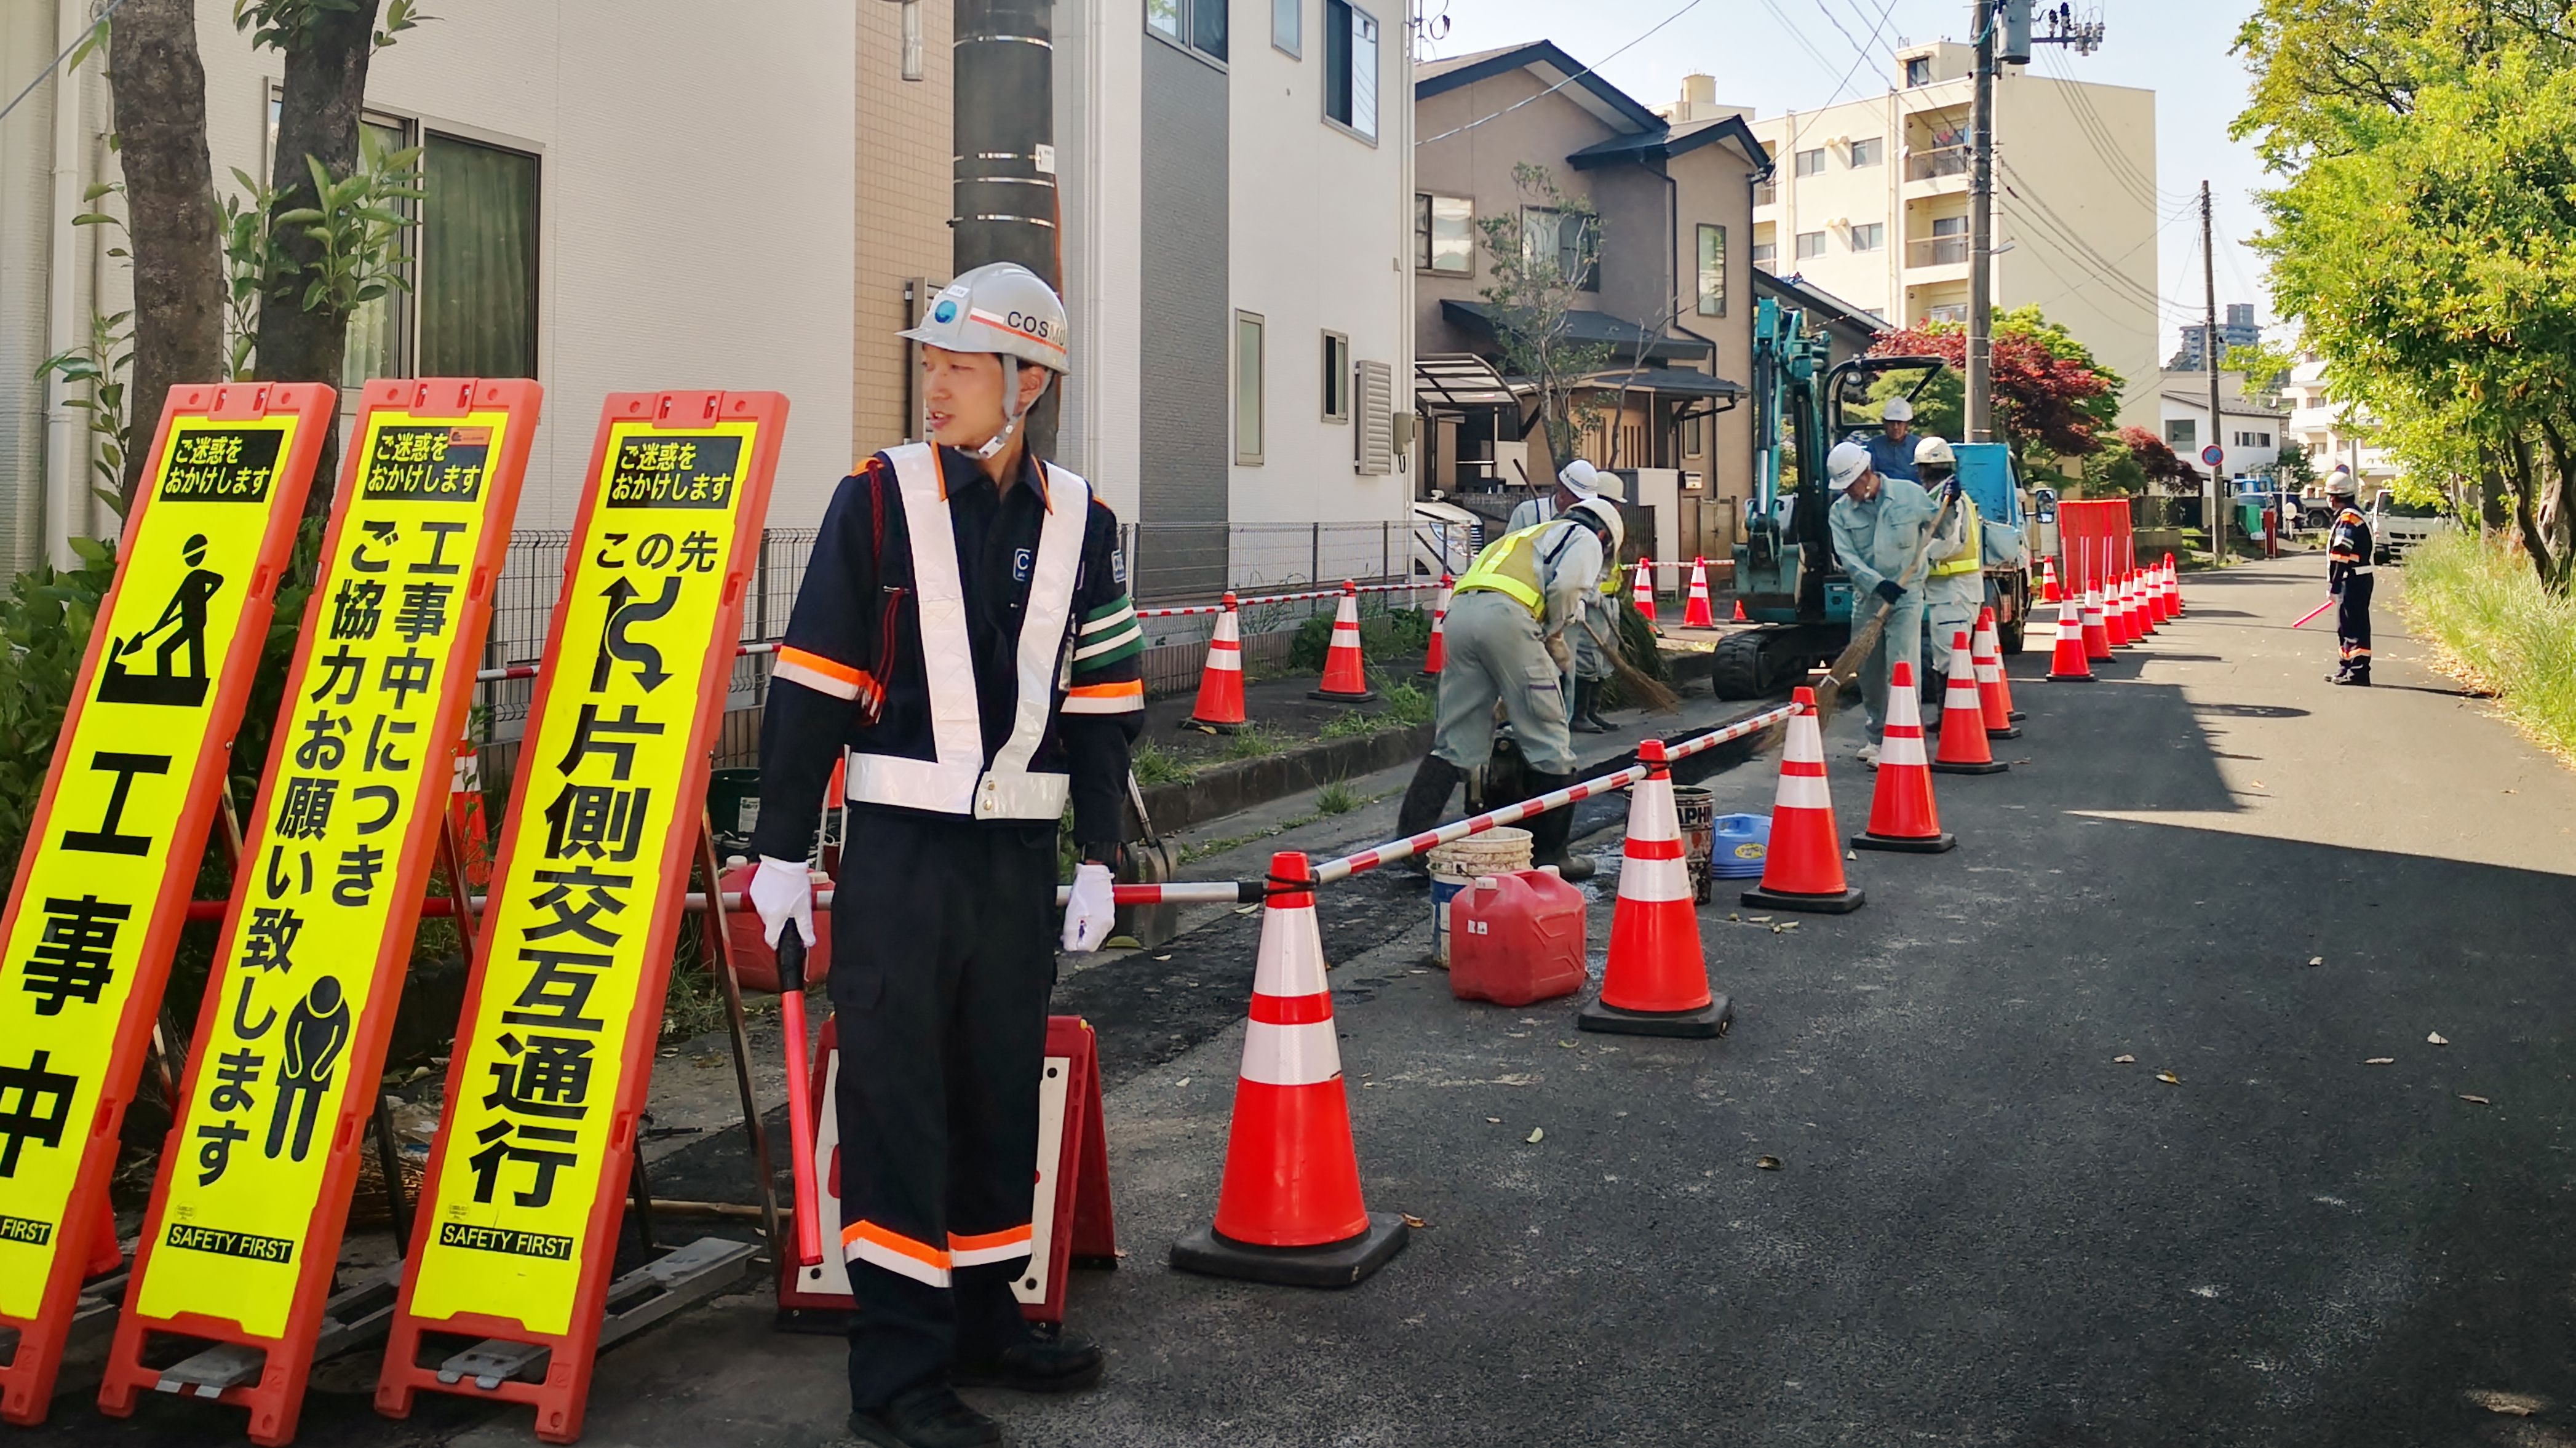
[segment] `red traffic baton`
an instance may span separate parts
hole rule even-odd
[[[2328,599],[2293,623],[2290,627],[2294,629],[2315,618],[2336,603],[2337,599],[2330,595]]]
[[[803,1058],[807,1045],[805,1005],[803,995],[806,946],[799,928],[792,919],[781,929],[775,950],[785,1044],[788,1108],[795,1200],[800,1206],[793,1216],[799,1267],[817,1267],[822,1261],[819,1221],[804,1205],[818,1200],[815,1154],[815,1120],[809,1080],[810,1063]]]

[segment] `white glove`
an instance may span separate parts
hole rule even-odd
[[[762,922],[764,941],[774,948],[780,940],[783,926],[791,919],[797,924],[802,942],[810,949],[816,942],[812,913],[813,893],[808,866],[804,861],[790,862],[763,856],[747,893]]]
[[[1061,943],[1064,950],[1078,953],[1095,951],[1111,929],[1115,909],[1111,871],[1106,865],[1085,862],[1077,868],[1065,914]]]

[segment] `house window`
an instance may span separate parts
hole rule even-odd
[[[1264,319],[1256,314],[1237,312],[1235,319],[1235,423],[1236,463],[1257,466],[1264,461]]]
[[[1373,143],[1377,136],[1378,108],[1378,22],[1366,12],[1342,0],[1325,0],[1325,117]],[[1204,4],[1223,0],[1202,0]]]
[[[1327,331],[1322,334],[1322,417],[1326,422],[1347,423],[1351,417],[1352,358],[1349,338],[1343,334]]]
[[[1215,61],[1224,62],[1228,57],[1228,18],[1226,0],[1145,0],[1147,28],[1175,45],[1184,45]]]
[[[1293,57],[1302,57],[1302,0],[1271,0],[1272,29],[1271,42],[1274,47]]]
[[[1698,315],[1723,318],[1726,314],[1726,273],[1727,229],[1714,225],[1702,224],[1697,227]]]
[[[1797,233],[1795,239],[1795,254],[1798,260],[1821,258],[1826,254],[1826,233],[1822,231]]]
[[[1856,252],[1876,252],[1884,249],[1886,242],[1886,223],[1870,223],[1854,226],[1851,231],[1851,249]]]
[[[1756,241],[1752,248],[1751,263],[1756,267],[1769,272],[1776,264],[1776,243]]]
[[[1885,160],[1885,139],[1872,137],[1853,140],[1851,148],[1851,167],[1857,169],[1883,165]]]
[[[1932,67],[1930,56],[1908,58],[1904,63],[1904,82],[1907,88],[1917,87],[1930,83]]]
[[[2196,420],[2189,418],[2166,419],[2166,440],[2169,446],[2186,450],[2196,447]]]
[[[1698,412],[1691,412],[1685,415],[1682,425],[1682,451],[1686,457],[1700,457],[1704,454],[1705,415]]]
[[[1522,212],[1524,256],[1533,262],[1553,256],[1558,275],[1571,281],[1578,290],[1599,291],[1599,272],[1597,246],[1597,224],[1593,218],[1564,213],[1551,208],[1524,207]]]
[[[2234,434],[2234,445],[2244,448],[2269,448],[2273,445],[2271,434],[2263,432],[2239,431]]]
[[[1969,218],[1962,216],[1935,219],[1932,224],[1932,235],[1937,238],[1952,237],[1967,237],[1969,229]]]
[[[1821,148],[1798,151],[1794,158],[1794,173],[1799,177],[1822,175],[1825,169],[1825,151]]]
[[[537,372],[538,159],[533,155],[432,133],[426,141],[420,242],[418,376],[532,378]]]
[[[1466,199],[1417,194],[1415,205],[1415,261],[1418,269],[1465,276],[1472,271],[1473,237],[1473,203]]]

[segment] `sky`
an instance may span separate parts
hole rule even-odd
[[[1720,102],[1753,106],[1764,117],[1884,92],[1893,85],[1893,46],[1945,38],[1966,41],[1972,29],[1966,0],[1544,0],[1412,0],[1427,31],[1446,21],[1444,36],[1419,35],[1416,54],[1428,60],[1545,38],[1649,106],[1675,99],[1685,73],[1712,74]],[[2160,221],[2192,208],[2204,178],[2213,188],[2218,303],[2254,301],[2271,340],[2284,340],[2263,285],[2262,260],[2244,243],[2263,222],[2251,193],[2267,181],[2251,145],[2229,139],[2228,125],[2244,103],[2248,75],[2229,47],[2253,0],[2102,0],[2077,12],[2105,23],[2105,43],[2088,57],[2039,46],[2033,68],[2037,73],[2155,90]],[[2158,244],[2165,356],[2179,348],[2179,325],[2201,320],[2205,300],[2195,214],[2170,224]]]

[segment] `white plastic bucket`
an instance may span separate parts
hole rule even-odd
[[[1500,827],[1434,848],[1426,858],[1430,879],[1433,914],[1433,962],[1445,968],[1449,963],[1449,921],[1451,900],[1479,877],[1517,872],[1532,867],[1532,835],[1524,829]]]

